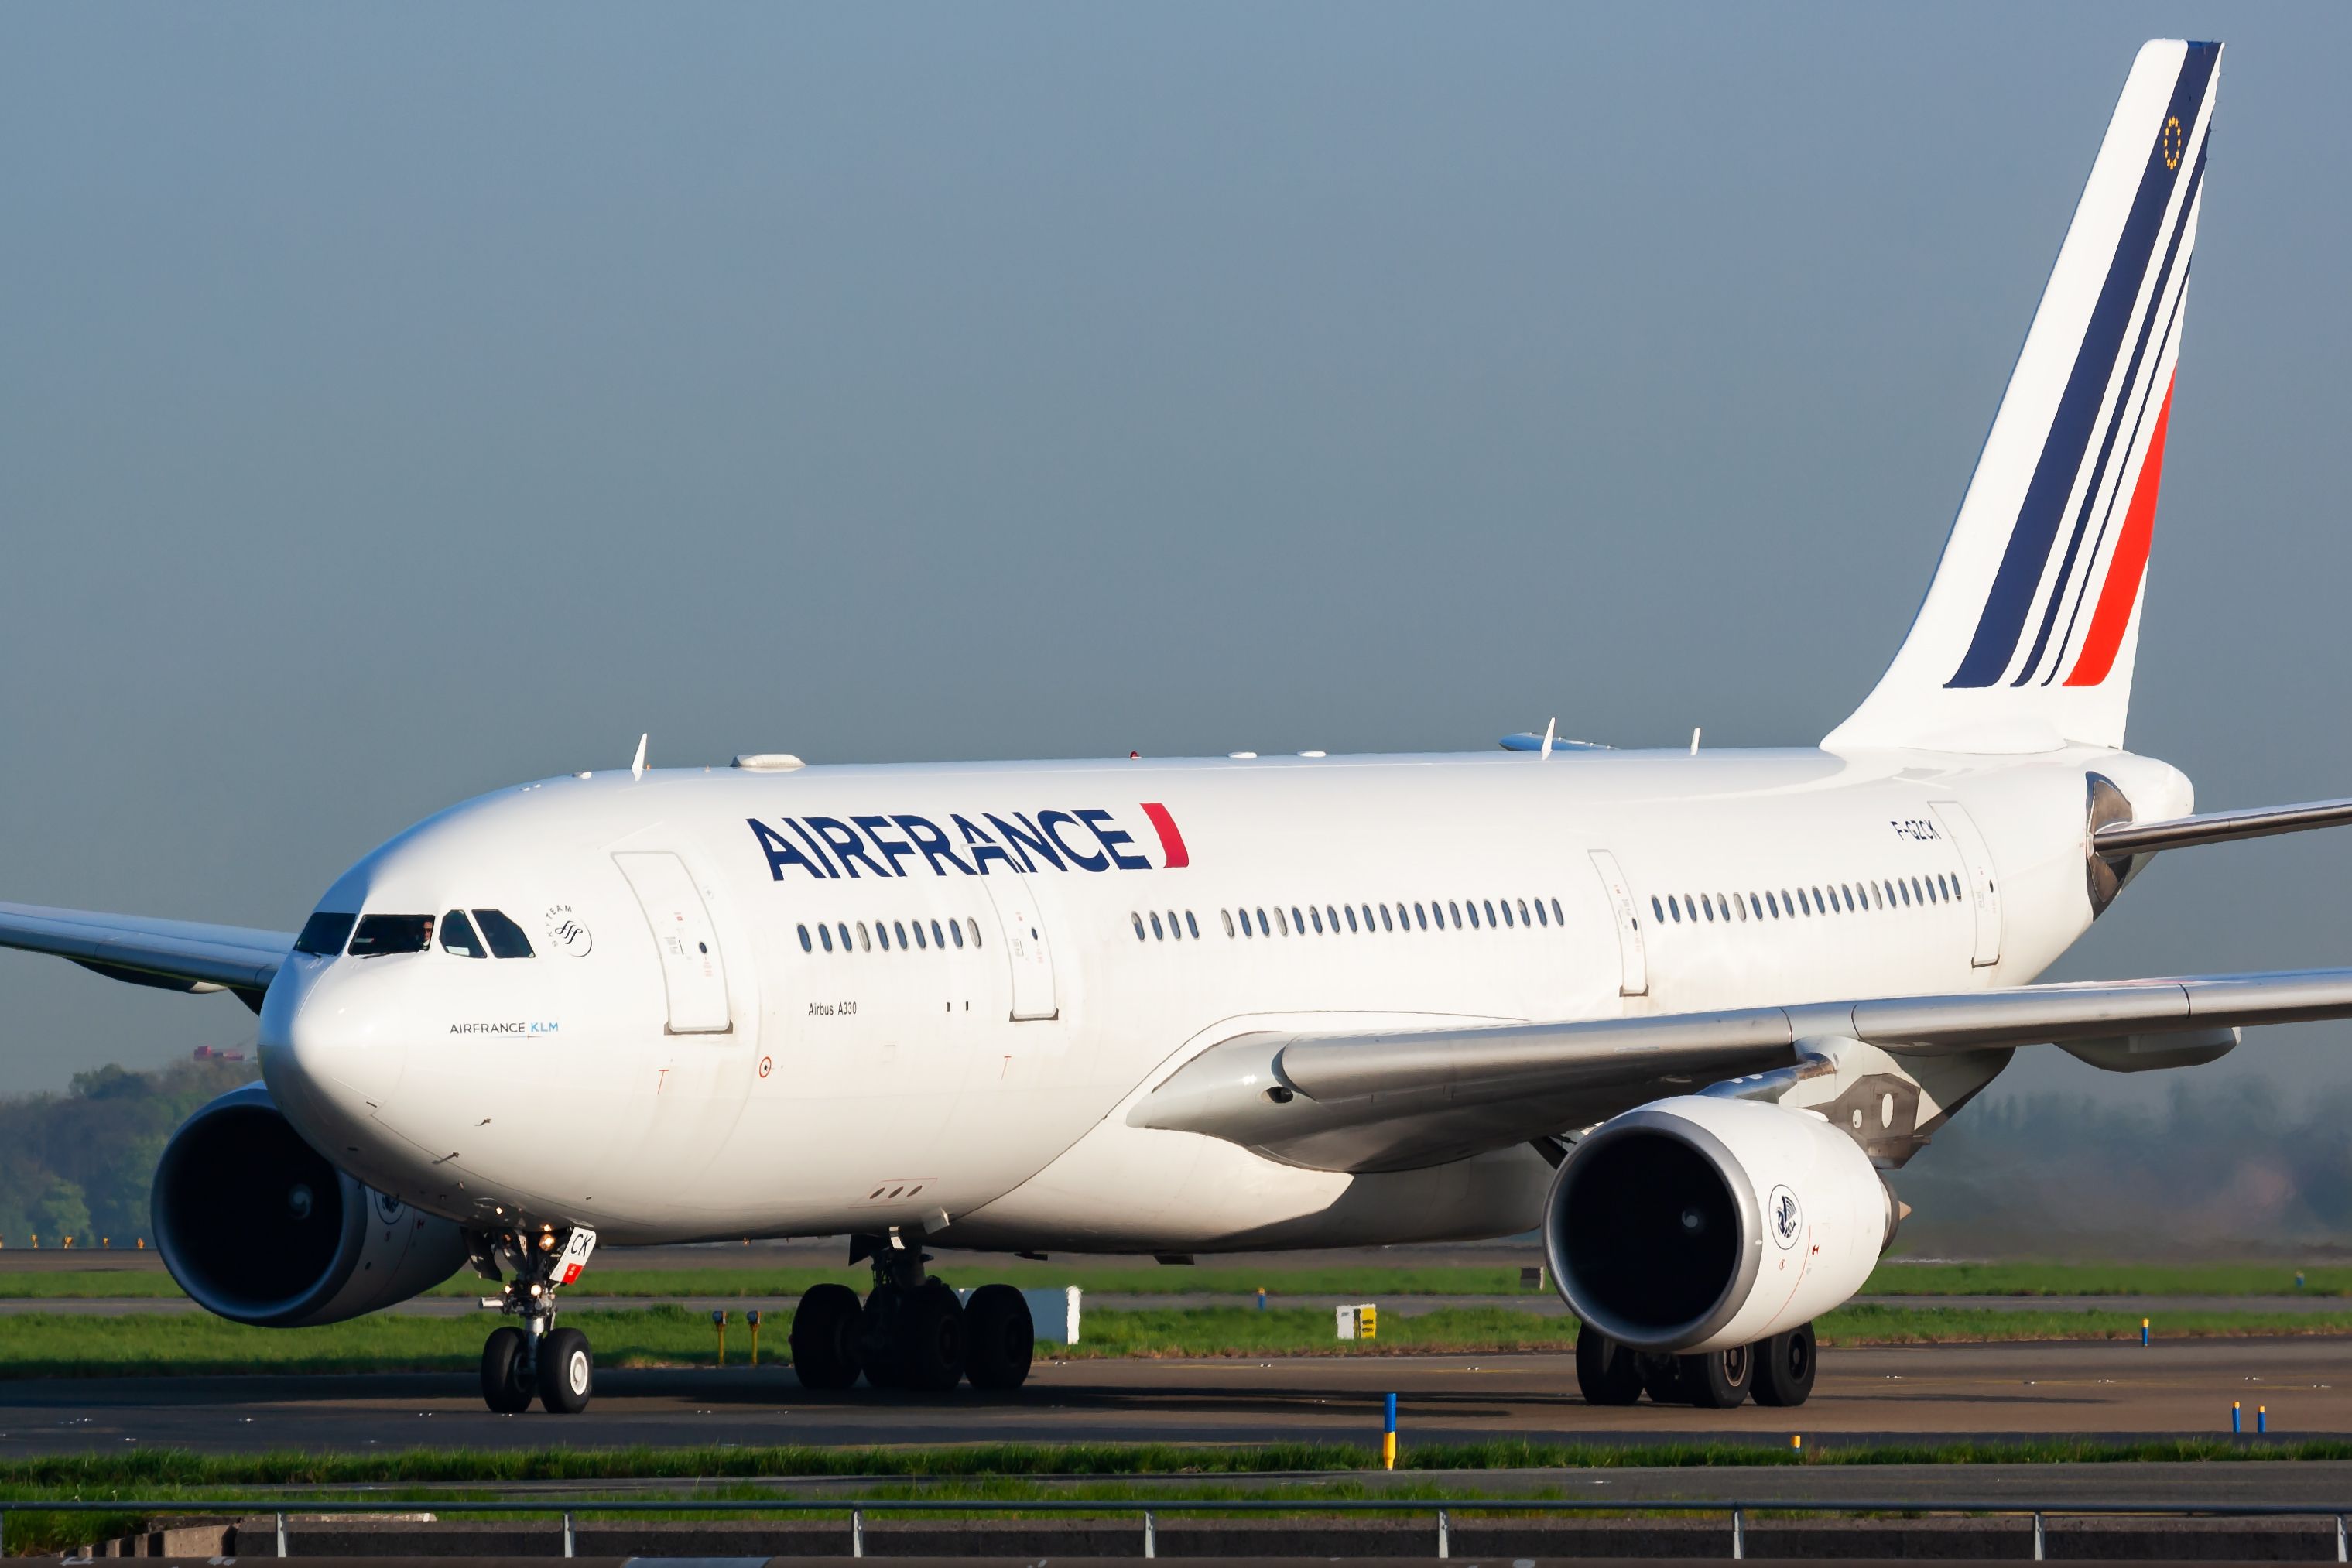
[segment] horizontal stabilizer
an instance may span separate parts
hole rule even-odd
[[[2288,805],[2204,814],[2150,823],[2116,823],[2099,828],[2093,836],[2094,852],[2107,858],[2343,826],[2352,825],[2352,799],[2336,799]]]

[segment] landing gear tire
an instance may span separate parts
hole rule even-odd
[[[1033,1316],[1019,1289],[1002,1284],[990,1284],[975,1289],[963,1309],[964,1372],[974,1389],[995,1392],[1016,1390],[1026,1381],[1034,1357],[1035,1338]]]
[[[1804,1404],[1811,1392],[1818,1366],[1813,1326],[1808,1324],[1769,1338],[1755,1346],[1754,1397],[1759,1405],[1788,1408]]]
[[[537,1370],[538,1392],[547,1413],[563,1415],[582,1413],[588,1406],[593,1392],[593,1358],[586,1335],[575,1328],[556,1328],[542,1337]]]
[[[1682,1358],[1671,1354],[1640,1353],[1634,1359],[1638,1377],[1643,1390],[1655,1404],[1689,1404],[1690,1399],[1682,1384]]]
[[[802,1297],[793,1319],[789,1338],[793,1366],[803,1389],[830,1392],[846,1390],[855,1384],[864,1366],[858,1347],[862,1307],[855,1292],[841,1284],[826,1283],[814,1287]]]
[[[1596,1405],[1629,1405],[1637,1402],[1643,1390],[1643,1379],[1634,1352],[1587,1324],[1580,1326],[1576,1341],[1576,1367],[1579,1387],[1587,1403]]]
[[[933,1279],[903,1300],[893,1330],[899,1386],[920,1393],[950,1392],[964,1378],[967,1342],[963,1304],[950,1287]]]
[[[522,1330],[512,1326],[503,1326],[493,1331],[486,1340],[481,1361],[481,1388],[487,1406],[495,1413],[518,1414],[529,1409],[534,1394],[524,1370],[529,1363],[530,1343]]]
[[[1738,1407],[1748,1399],[1754,1373],[1755,1359],[1750,1346],[1741,1345],[1713,1352],[1679,1357],[1678,1383],[1685,1398],[1697,1407],[1726,1410]]]

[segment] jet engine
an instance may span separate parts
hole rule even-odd
[[[410,1298],[448,1278],[468,1257],[460,1227],[366,1187],[331,1164],[299,1136],[275,1105],[266,1086],[256,1082],[231,1091],[203,1106],[171,1137],[161,1157],[151,1197],[153,1235],[171,1275],[197,1304],[226,1319],[257,1326],[297,1327],[341,1321]]]
[[[1636,1352],[1691,1353],[1750,1344],[1807,1322],[1855,1293],[1893,1237],[1899,1209],[1885,1183],[1853,1139],[1816,1113],[1757,1101],[1694,1095],[1663,1100],[1624,1113],[1584,1138],[1560,1165],[1546,1204],[1544,1228],[1547,1254],[1559,1290],[1580,1320]]]

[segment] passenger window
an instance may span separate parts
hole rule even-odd
[[[851,940],[849,925],[845,922],[840,922],[836,928],[838,934],[840,950],[845,953],[851,951]]]
[[[1918,902],[1924,904],[1926,900],[1926,895],[1918,878],[1913,877],[1911,880],[1911,886]]]
[[[1524,927],[1531,923],[1526,900],[1522,897],[1517,903],[1517,911],[1519,923]]]
[[[1324,927],[1321,910],[1310,905],[1307,911],[1312,921],[1314,930],[1318,935],[1323,932]]]
[[[294,952],[317,956],[333,956],[341,954],[352,931],[357,917],[352,913],[314,912],[307,921],[294,945]]]
[[[1473,929],[1480,929],[1481,924],[1479,909],[1477,900],[1467,900],[1468,906],[1468,924]]]
[[[1233,938],[1235,934],[1233,920],[1230,910],[1221,909],[1220,912],[1226,933],[1229,939]]]
[[[1535,904],[1535,908],[1538,923],[1549,926],[1549,921],[1546,919],[1544,901],[1539,896]],[[1653,902],[1654,911],[1656,908],[1656,901],[1654,896]]]
[[[1155,911],[1150,916],[1154,940],[1165,940],[1161,920],[1159,912]]]
[[[1417,902],[1412,906],[1416,921],[1422,929],[1427,929],[1427,920],[1424,906]]]
[[[956,947],[960,949],[965,945],[963,929],[961,923],[950,918],[947,928]]]
[[[430,915],[370,915],[360,920],[349,948],[350,955],[362,957],[425,952],[430,946],[434,920]]]
[[[1188,910],[1185,913],[1186,927],[1190,936],[1197,940],[1200,934],[1196,920],[1192,912]]]
[[[919,949],[926,949],[928,945],[926,942],[924,925],[923,921],[919,919],[912,925],[916,946]],[[934,933],[937,928],[934,924]]]
[[[1845,909],[1851,913],[1854,909],[1854,900],[1852,887],[1845,885],[1841,885],[1839,890],[1841,892]]]
[[[1736,894],[1731,896],[1731,903],[1737,913],[1737,918],[1744,923],[1748,918],[1748,908],[1742,895]]]
[[[1268,922],[1266,912],[1264,907],[1259,907],[1256,910],[1257,934],[1272,936],[1272,930]],[[1247,911],[1244,911],[1245,921],[1247,917]]]
[[[444,951],[467,958],[488,958],[488,954],[463,910],[452,910],[443,915],[441,921],[441,944]]]
[[[891,936],[887,923],[878,921],[874,924],[874,931],[877,944],[880,949],[887,952],[892,947]]]
[[[1379,907],[1382,931],[1386,932],[1392,931],[1393,928],[1389,906],[1384,903]]]
[[[904,922],[894,922],[894,931],[898,945],[902,951],[909,945]]]
[[[1493,927],[1496,921],[1496,909],[1492,900],[1487,900],[1483,902],[1489,927]],[[1507,910],[1507,899],[1505,906]]]
[[[835,944],[831,930],[821,923],[817,925],[816,930],[823,950],[828,952],[834,952]]]
[[[804,952],[814,952],[814,942],[808,927],[804,924],[800,924],[796,928],[799,942]]]
[[[1348,928],[1350,933],[1355,933],[1358,930],[1357,911],[1354,906],[1348,906],[1345,912]]]
[[[1683,916],[1679,903],[1675,898],[1669,897],[1666,906],[1672,920],[1675,923],[1682,923]]]
[[[1453,928],[1461,929],[1463,922],[1461,912],[1458,904],[1449,903],[1447,907],[1451,914]]]
[[[1139,913],[1131,911],[1130,918],[1136,938],[1139,942],[1145,939],[1145,933],[1142,919]]]
[[[930,921],[930,931],[935,946],[944,949],[946,944],[940,924],[936,919]]]
[[[865,922],[861,921],[856,925],[860,952],[871,952],[871,942],[869,931]]]
[[[1664,910],[1657,897],[1654,894],[1651,900],[1654,915],[1654,922],[1663,924],[1666,918]]]
[[[982,932],[976,920],[967,917],[964,922],[971,940],[971,945],[976,950],[982,946]]]

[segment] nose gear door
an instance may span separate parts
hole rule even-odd
[[[669,1034],[728,1033],[732,1026],[726,975],[717,931],[698,887],[678,856],[667,852],[622,852],[613,857],[635,891],[657,947],[667,989]]]

